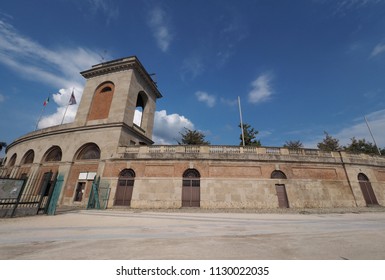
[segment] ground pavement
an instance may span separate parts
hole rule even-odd
[[[189,211],[179,210],[168,211],[164,210],[80,210],[62,211],[54,216],[41,215],[30,217],[0,219],[0,260],[48,259],[84,260],[111,259],[118,260],[125,259],[130,260],[167,259],[171,260],[200,259],[246,259],[285,260],[289,259],[312,260],[362,259],[360,260],[385,259],[385,212],[383,208],[373,211],[361,210],[345,211],[293,211],[269,213],[256,213],[252,211],[210,211],[197,209]]]

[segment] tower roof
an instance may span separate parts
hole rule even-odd
[[[153,90],[157,98],[161,98],[162,96],[158,89],[156,84],[136,56],[132,56],[109,61],[94,65],[93,65],[91,69],[80,72],[83,77],[87,79],[98,76],[104,75],[110,73],[122,71],[130,69],[136,69],[148,84]]]

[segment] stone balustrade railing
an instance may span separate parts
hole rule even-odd
[[[264,147],[244,146],[246,147],[238,146],[223,146],[219,145],[207,146],[183,145],[153,145],[151,146],[129,146],[120,148],[119,153],[138,153],[142,154],[147,153],[179,153],[210,154],[254,154],[281,155],[297,155],[306,156],[329,157],[333,157],[333,152],[326,152],[315,149],[292,149],[276,147]]]
[[[385,166],[385,157],[381,156],[362,154],[352,154],[344,152],[328,152],[315,149],[292,149],[280,147],[231,146],[213,145],[197,146],[199,145],[153,145],[151,146],[134,146],[120,147],[118,151],[118,158],[125,158],[129,159],[136,158],[164,158],[173,157],[214,158],[243,159],[245,158],[257,160],[261,160],[314,161],[336,163],[366,164],[380,166]]]

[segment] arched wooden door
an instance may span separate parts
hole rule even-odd
[[[182,207],[200,207],[200,176],[199,172],[195,169],[188,169],[184,172],[183,176],[182,195]]]
[[[131,169],[125,169],[120,172],[115,197],[114,206],[130,206],[133,190],[135,178],[135,172]]]
[[[286,188],[285,184],[275,184],[276,192],[277,195],[279,208],[289,208],[289,203],[287,195]],[[277,170],[274,170],[271,175],[271,178],[274,179],[287,179],[286,175],[281,171]]]
[[[358,179],[360,187],[364,197],[367,206],[372,205],[378,205],[378,202],[375,195],[371,184],[368,178],[365,174],[361,173],[358,174]]]

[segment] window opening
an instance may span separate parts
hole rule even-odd
[[[81,201],[82,201],[85,189],[86,182],[78,182],[78,183],[75,194],[74,201],[80,202]]]

